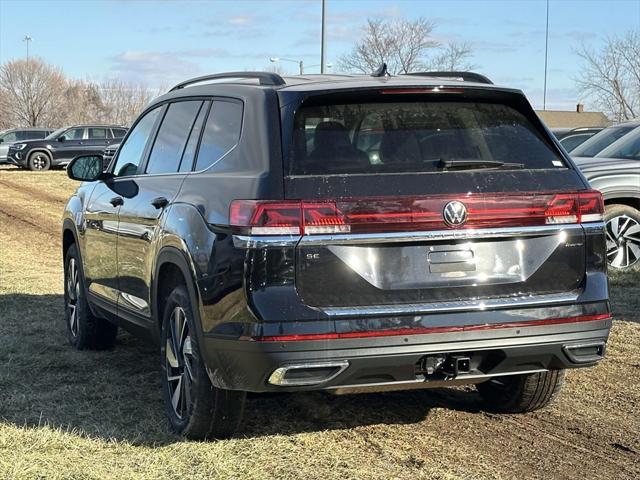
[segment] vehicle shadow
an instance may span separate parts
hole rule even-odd
[[[61,295],[40,295],[13,294],[0,296],[0,420],[17,426],[35,428],[45,425],[92,437],[123,440],[138,445],[160,445],[180,441],[179,437],[171,433],[164,416],[160,390],[158,353],[155,348],[125,333],[120,333],[115,348],[110,351],[75,351],[67,343],[63,318],[63,300]],[[433,407],[441,407],[472,412],[478,412],[477,394],[456,389],[439,389],[335,396],[322,392],[286,394],[251,394],[247,400],[244,422],[237,436],[248,437],[341,429],[374,424],[409,424],[423,421]]]

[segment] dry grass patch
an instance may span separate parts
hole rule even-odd
[[[616,318],[606,360],[594,368],[569,372],[566,388],[555,405],[533,414],[512,416],[489,414],[478,410],[476,395],[471,388],[333,397],[322,393],[249,396],[244,427],[235,440],[212,442],[186,442],[169,432],[162,410],[157,351],[128,335],[122,333],[113,352],[76,352],[67,345],[64,332],[59,227],[63,200],[76,186],[60,171],[37,173],[0,169],[0,210],[10,208],[14,217],[0,215],[0,478],[30,479],[167,478],[279,478],[292,479],[409,478],[413,479],[550,478],[640,478],[640,361],[640,279],[638,275],[616,276],[612,284],[612,302]]]

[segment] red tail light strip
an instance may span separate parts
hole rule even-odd
[[[604,320],[609,319],[613,316],[609,313],[604,314],[589,315],[561,318],[489,324],[462,326],[450,326],[419,328],[411,328],[384,330],[337,333],[314,334],[286,335],[255,337],[251,339],[255,341],[268,342],[306,341],[346,339],[410,335],[446,333],[499,329],[510,328],[518,328],[582,322]]]
[[[601,221],[604,210],[602,195],[597,190],[571,193],[544,193],[443,195],[420,197],[383,197],[348,199],[329,201],[276,201],[234,200],[230,207],[230,224],[236,233],[259,235],[303,235],[345,233],[364,233],[441,230],[463,228],[487,228],[536,226],[554,224],[573,224],[586,222]],[[463,203],[467,214],[458,217],[458,224],[446,223],[443,214],[445,207],[453,201]]]

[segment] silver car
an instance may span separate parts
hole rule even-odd
[[[31,128],[16,128],[7,130],[0,132],[0,164],[5,163],[9,163],[7,157],[7,153],[10,145],[19,141],[35,139],[43,139],[55,130],[51,128],[39,128],[33,127]]]

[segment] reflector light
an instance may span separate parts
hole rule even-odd
[[[230,208],[230,223],[235,233],[259,235],[302,235],[412,231],[535,226],[550,224],[571,224],[602,221],[604,210],[602,195],[597,190],[571,193],[539,192],[513,194],[509,193],[453,195],[439,195],[419,197],[378,197],[324,201],[276,201],[234,200]],[[454,200],[462,202],[467,210],[466,221],[459,225],[450,225],[444,222],[443,211],[445,205]]]

